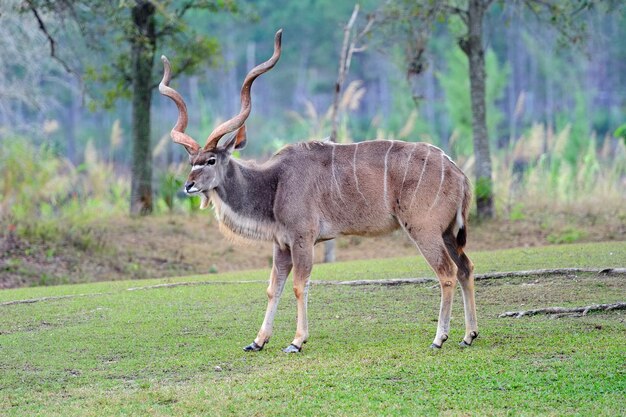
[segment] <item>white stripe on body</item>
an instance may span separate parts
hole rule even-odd
[[[448,157],[447,156],[446,154],[442,152],[441,163],[441,177],[439,187],[435,198],[428,210],[429,211],[435,206],[438,201],[440,193],[443,183],[445,175],[444,157]]]
[[[441,151],[444,156],[445,157],[454,165],[458,168],[457,164],[440,148],[431,144],[428,144],[428,146],[435,149]]]
[[[405,170],[402,183],[400,190],[400,201],[401,201],[403,194],[404,185],[410,164],[410,161],[415,150],[417,146],[413,145],[406,162]]]
[[[353,173],[355,181],[356,188],[359,193],[362,197],[364,201],[368,204],[368,201],[365,196],[361,191],[359,185],[359,183],[356,170],[356,159],[359,143],[356,143],[354,151],[353,160]]]
[[[384,204],[387,209],[389,209],[387,194],[387,190],[388,188],[387,184],[388,162],[388,157],[389,153],[393,147],[395,142],[391,141],[391,145],[388,149],[385,155],[384,164],[384,180],[383,178],[384,184]]]
[[[424,160],[424,164],[417,184],[410,202],[409,207],[410,208],[412,208],[413,202],[418,190],[424,173],[428,162],[428,158],[430,154],[431,150],[430,146],[427,153],[427,154]]]
[[[332,147],[331,166],[331,168],[333,181],[337,189],[340,200],[345,204],[345,202],[342,196],[341,189],[335,174],[335,147],[333,143]]]

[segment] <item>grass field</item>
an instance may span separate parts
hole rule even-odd
[[[0,415],[92,416],[113,415],[181,415],[234,416],[335,415],[358,416],[381,415],[550,415],[613,416],[626,414],[626,313],[619,311],[553,319],[546,316],[497,318],[504,311],[550,306],[571,306],[626,301],[625,276],[586,274],[478,281],[476,286],[480,336],[469,350],[457,347],[464,331],[461,296],[457,291],[450,339],[439,352],[428,349],[436,328],[440,289],[432,283],[396,286],[362,286],[312,285],[309,300],[310,340],[301,354],[287,356],[279,350],[291,341],[295,328],[295,304],[291,291],[286,290],[277,317],[273,340],[261,353],[244,353],[241,348],[254,339],[265,310],[265,282],[268,270],[217,275],[6,290],[0,292]],[[477,273],[555,267],[626,267],[626,241],[475,253],[471,254]],[[422,260],[418,257],[316,265],[313,280],[350,280],[433,276]],[[176,282],[205,284],[127,291],[131,288]],[[32,303],[6,304],[11,301],[70,295],[75,296]]]

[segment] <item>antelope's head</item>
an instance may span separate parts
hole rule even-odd
[[[160,93],[172,99],[178,107],[179,114],[177,122],[171,132],[173,141],[184,146],[189,155],[191,170],[184,187],[187,195],[201,195],[201,208],[207,208],[209,200],[209,192],[217,187],[225,180],[226,168],[234,150],[243,148],[246,143],[246,129],[244,124],[251,111],[251,97],[250,93],[251,85],[257,77],[273,68],[280,56],[282,29],[276,33],[274,43],[274,53],[270,59],[252,69],[247,75],[243,83],[241,91],[241,109],[239,114],[216,127],[207,139],[206,145],[202,147],[192,138],[184,132],[188,123],[188,115],[186,105],[180,93],[169,86],[171,75],[170,63],[165,56],[161,57],[164,67],[164,75],[159,87]]]

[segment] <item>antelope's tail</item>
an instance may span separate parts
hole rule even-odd
[[[456,227],[458,230],[456,234],[456,241],[458,249],[462,249],[466,245],[467,237],[467,221],[472,197],[471,184],[466,175],[463,185],[463,195],[461,203],[457,210],[456,223]]]

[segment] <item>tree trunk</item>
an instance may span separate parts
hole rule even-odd
[[[151,2],[137,0],[132,10],[132,17],[134,26],[130,41],[132,46],[132,87],[133,91],[132,106],[132,134],[133,142],[131,192],[131,215],[148,215],[153,211],[152,190],[152,162],[150,136],[150,119],[152,72],[156,44],[155,25],[155,7]]]
[[[468,36],[459,40],[459,45],[468,57],[469,65],[471,94],[473,138],[475,161],[475,192],[477,204],[478,219],[487,219],[494,217],[493,185],[492,178],[492,166],[490,156],[490,150],[486,119],[486,111],[485,98],[486,94],[485,79],[485,62],[482,32],[484,14],[490,0],[470,0],[468,12]]]
[[[335,262],[336,258],[336,239],[331,239],[333,240],[329,240],[324,243],[324,257],[323,262],[326,263],[330,263]]]
[[[330,141],[337,142],[337,135],[340,115],[339,114],[339,104],[341,96],[341,92],[346,75],[349,70],[349,63],[351,59],[352,51],[350,47],[350,42],[352,29],[359,12],[359,5],[356,4],[350,19],[344,28],[344,36],[339,61],[338,77],[335,84],[335,88],[331,110],[331,125]]]

